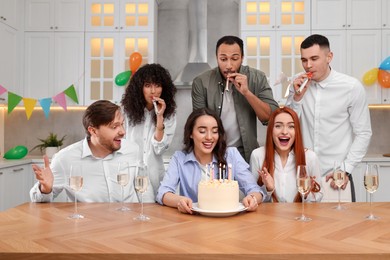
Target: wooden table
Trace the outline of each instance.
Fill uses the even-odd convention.
[[[373,212],[382,218],[377,221],[368,221],[363,218],[369,211],[369,203],[347,203],[344,211],[332,210],[333,203],[325,203],[305,204],[305,212],[314,220],[306,223],[298,222],[293,219],[301,213],[301,204],[276,204],[269,203],[260,205],[256,212],[244,212],[234,216],[221,218],[182,214],[175,209],[153,204],[145,204],[145,213],[151,217],[151,221],[142,223],[133,220],[140,210],[140,204],[130,204],[131,212],[119,212],[114,209],[120,205],[105,203],[91,203],[79,204],[79,210],[87,218],[80,220],[71,220],[66,217],[73,212],[74,203],[27,203],[0,213],[0,259],[67,259],[74,258],[77,254],[77,259],[237,259],[367,259],[390,259],[390,203],[373,203]]]

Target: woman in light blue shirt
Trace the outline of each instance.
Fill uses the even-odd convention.
[[[257,184],[249,169],[249,165],[245,161],[235,147],[231,147],[227,148],[225,133],[221,120],[213,111],[207,108],[201,108],[192,112],[188,118],[184,128],[184,147],[183,151],[176,151],[170,162],[168,169],[160,186],[156,198],[158,203],[172,207],[177,207],[180,212],[192,214],[192,203],[197,202],[198,188],[199,181],[203,178],[208,178],[207,173],[207,167],[210,163],[227,165],[232,164],[232,178],[238,181],[240,190],[246,194],[242,201],[245,207],[248,207],[248,211],[252,211],[256,210],[258,203],[262,202],[265,193]],[[179,185],[180,191],[180,195],[176,194],[176,190]]]

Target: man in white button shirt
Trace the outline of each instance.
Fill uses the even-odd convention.
[[[116,180],[117,168],[118,162],[129,162],[130,168],[130,181],[124,188],[124,202],[139,202],[138,198],[134,188],[133,182],[137,163],[138,153],[138,146],[134,142],[131,146],[127,143],[122,145],[122,139],[125,134],[124,125],[124,117],[119,106],[109,101],[101,100],[93,103],[86,110],[83,116],[83,123],[87,137],[86,138],[63,149],[55,154],[50,165],[47,156],[44,156],[45,167],[41,168],[36,165],[32,166],[38,181],[30,191],[30,197],[33,202],[52,202],[64,189],[70,201],[74,201],[74,191],[69,188],[68,182],[70,170],[72,164],[82,164],[83,188],[77,192],[77,200],[83,202],[121,202],[121,187]],[[144,202],[154,202],[154,194],[146,192],[144,195]]]
[[[337,187],[334,182],[332,172],[334,161],[343,161],[348,176],[341,188],[342,201],[355,201],[354,190],[351,173],[365,155],[372,135],[369,111],[364,87],[357,79],[335,71],[329,65],[333,57],[328,40],[324,35],[311,35],[301,43],[301,59],[303,67],[307,74],[303,74],[294,80],[293,86],[290,90],[286,105],[294,109],[300,117],[302,132],[305,146],[315,151],[319,158],[323,177],[324,196],[322,201],[337,201]],[[309,78],[307,83],[304,87],[300,88],[307,78]]]

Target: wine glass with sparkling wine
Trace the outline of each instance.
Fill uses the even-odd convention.
[[[82,166],[81,164],[72,164],[70,170],[69,183],[69,187],[74,191],[75,211],[73,214],[68,217],[68,218],[73,219],[80,219],[84,218],[84,216],[78,213],[77,202],[77,192],[81,190],[83,186]]]
[[[333,179],[335,183],[335,184],[338,188],[338,205],[334,207],[334,209],[341,210],[345,209],[345,208],[341,206],[340,198],[341,194],[341,188],[344,183],[345,183],[346,177],[345,165],[344,162],[340,162],[336,161],[334,162],[333,173]]]
[[[118,163],[117,176],[116,174],[118,184],[121,186],[121,207],[116,210],[123,211],[130,211],[130,208],[124,206],[124,187],[128,185],[130,177],[129,172],[129,166],[128,162],[120,162]]]
[[[136,191],[141,194],[141,212],[138,216],[134,218],[134,220],[141,221],[147,221],[151,219],[148,216],[144,215],[143,206],[143,195],[146,191],[148,186],[148,182],[149,182],[146,166],[142,165],[143,166],[138,167],[138,172],[137,170],[136,176],[134,180],[134,186]]]
[[[296,217],[296,220],[306,222],[311,221],[312,219],[304,215],[304,199],[305,195],[307,195],[311,188],[311,178],[306,166],[307,165],[298,165],[297,170],[297,174],[296,179],[298,191],[300,194],[302,198],[302,213],[300,217]]]
[[[364,176],[364,185],[366,190],[370,195],[370,213],[366,218],[366,219],[371,220],[376,220],[380,218],[372,214],[372,196],[374,192],[378,189],[379,181],[378,168],[379,166],[375,164],[367,164],[366,166],[366,170]]]

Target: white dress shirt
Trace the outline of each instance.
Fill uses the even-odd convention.
[[[298,191],[296,183],[296,168],[294,151],[290,151],[285,167],[283,167],[279,154],[275,151],[274,166],[275,164],[274,176],[274,180],[276,196],[279,202],[294,202],[294,199]],[[305,155],[307,168],[310,175],[315,177],[316,182],[321,185],[321,192],[310,193],[304,201],[319,202],[323,198],[320,168],[318,159],[315,153],[310,150],[306,150]],[[265,156],[265,147],[263,146],[254,150],[251,155],[250,162],[251,171],[257,181],[259,177],[258,170],[262,168]]]
[[[172,141],[176,127],[176,114],[172,114],[170,118],[164,118],[164,134],[161,141],[157,141],[154,136],[155,134],[155,124],[153,120],[154,109],[150,111],[145,108],[145,121],[134,126],[129,124],[128,118],[126,115],[126,135],[124,141],[133,142],[137,143],[139,147],[138,160],[146,165],[150,181],[152,185],[154,195],[156,195],[160,184],[165,174],[165,170],[163,160],[163,154],[169,147]]]
[[[293,100],[294,93],[293,88],[290,88],[290,93],[286,105],[290,107],[296,111],[300,118],[301,126],[304,142],[304,146],[314,151],[320,160],[321,170],[323,176],[332,170],[334,161],[345,161],[345,165],[347,173],[352,173],[353,170],[366,154],[372,133],[371,128],[370,115],[366,98],[365,90],[361,83],[356,79],[345,74],[339,73],[332,69],[328,77],[320,82],[311,82],[309,87],[301,100],[297,102]]]
[[[118,167],[118,162],[129,162],[130,170],[130,179],[128,184],[124,188],[124,202],[140,202],[134,188],[134,181],[135,173],[138,169],[137,166],[138,148],[135,143],[129,146],[123,142],[121,149],[103,158],[94,157],[91,151],[86,138],[61,150],[54,155],[50,165],[54,178],[53,188],[51,194],[41,194],[38,181],[30,191],[30,195],[32,202],[50,202],[60,194],[64,189],[70,201],[74,201],[75,196],[74,192],[69,186],[69,177],[71,165],[76,163],[82,165],[83,186],[81,190],[77,192],[77,200],[81,202],[121,202],[121,186],[118,184],[116,175]],[[150,187],[143,195],[144,202],[154,202],[154,197]]]

